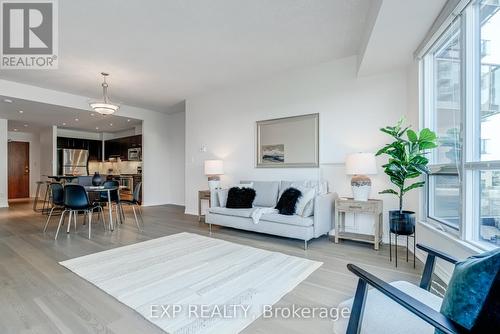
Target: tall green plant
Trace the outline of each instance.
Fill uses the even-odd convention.
[[[377,156],[384,154],[389,156],[388,163],[382,166],[385,173],[389,176],[390,180],[397,188],[396,190],[392,189],[386,189],[379,194],[392,194],[398,196],[399,200],[399,209],[402,214],[403,208],[403,198],[406,193],[413,189],[424,187],[425,181],[419,181],[411,183],[411,180],[429,172],[427,165],[429,161],[426,157],[426,150],[437,148],[437,137],[435,133],[426,127],[417,134],[415,131],[411,130],[409,126],[403,127],[404,119],[402,117],[395,126],[388,126],[379,130],[392,137],[394,141],[378,151]]]

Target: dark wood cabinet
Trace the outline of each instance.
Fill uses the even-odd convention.
[[[58,137],[57,140],[57,149],[84,149],[89,151],[89,161],[101,161],[103,156],[102,147],[102,141],[98,140],[82,139],[78,138]]]
[[[105,141],[105,157],[107,161],[111,157],[120,157],[120,159],[124,161],[128,160],[128,148],[142,148],[142,135],[136,135],[134,136],[126,137],[109,140]]]

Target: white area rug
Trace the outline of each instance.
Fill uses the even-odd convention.
[[[323,264],[318,262],[268,251],[189,233],[176,234],[69,260],[59,263],[125,304],[168,333],[238,333],[261,315],[265,306],[274,304]]]

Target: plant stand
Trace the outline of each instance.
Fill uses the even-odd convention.
[[[389,238],[390,256],[390,260],[392,263],[392,245],[391,241],[393,233],[395,236],[395,266],[397,269],[397,250],[398,244],[397,237],[401,235],[405,235],[406,237],[406,262],[408,262],[409,254],[408,255],[409,249],[409,243],[408,241],[410,237],[412,237],[414,242],[413,243],[413,266],[415,269],[415,258],[416,260],[415,251],[415,247],[416,243],[415,232],[411,234],[398,234],[391,231],[389,231]]]

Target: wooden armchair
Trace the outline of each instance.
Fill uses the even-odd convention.
[[[350,307],[351,311],[349,320],[341,319],[334,324],[334,332],[338,334],[379,333],[416,333],[421,334],[434,333],[436,329],[444,333],[472,333],[439,312],[441,305],[442,299],[429,292],[436,258],[440,258],[453,264],[458,263],[457,259],[429,247],[418,245],[416,247],[428,253],[423,274],[419,286],[414,285],[404,281],[394,282],[389,284],[353,264],[347,264],[348,269],[359,278],[354,298],[340,304],[339,308]],[[498,296],[498,284],[493,284],[491,289],[495,289],[491,296]],[[368,291],[368,284],[374,288]]]

